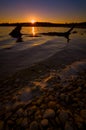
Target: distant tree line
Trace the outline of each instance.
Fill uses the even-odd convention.
[[[39,27],[70,27],[74,24],[75,24],[75,27],[80,28],[86,28],[86,22],[77,23],[63,23],[65,24],[57,23],[43,22],[36,22],[33,24],[29,22],[30,23],[0,23],[0,26],[15,26],[20,25],[24,26],[28,26],[32,27],[30,26]]]

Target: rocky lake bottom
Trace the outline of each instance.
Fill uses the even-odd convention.
[[[34,71],[34,67],[29,70],[25,70],[9,78],[2,83],[3,87],[4,88],[0,88],[0,129],[3,130],[55,130],[85,130],[86,126],[86,74],[86,62],[84,61],[81,61],[77,62],[72,63],[74,64],[69,65],[58,72],[55,68],[51,71],[47,70],[44,74],[42,72],[44,68],[42,67],[43,68],[37,70],[37,65]],[[29,71],[33,71],[33,74],[31,80],[27,73],[31,73]],[[22,77],[22,72],[23,74],[24,77]]]

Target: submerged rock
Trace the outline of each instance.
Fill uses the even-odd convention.
[[[48,126],[48,120],[47,119],[43,119],[41,122],[41,125],[44,127]]]
[[[18,117],[19,116],[23,116],[24,112],[24,111],[21,107],[17,112]]]
[[[35,121],[33,121],[30,125],[30,130],[38,130],[38,123]]]
[[[4,122],[0,120],[0,130],[2,130],[4,126]]]
[[[81,117],[85,119],[86,121],[86,110],[84,109],[80,111],[80,113]]]
[[[69,113],[63,110],[61,112],[60,110],[59,117],[60,121],[64,124],[67,120],[68,122],[69,117]]]
[[[47,118],[51,118],[55,117],[55,111],[52,109],[48,109],[44,112],[44,116],[42,117]]]
[[[68,121],[67,123],[66,121],[64,130],[74,130],[73,125],[72,127]]]
[[[56,106],[56,102],[52,101],[51,100],[48,104],[49,108],[55,108]]]
[[[27,118],[24,118],[21,125],[22,127],[27,128],[28,127],[28,123]]]

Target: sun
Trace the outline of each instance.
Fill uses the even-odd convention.
[[[32,25],[33,24],[36,22],[33,18],[31,21]]]

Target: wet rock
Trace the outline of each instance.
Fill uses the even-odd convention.
[[[35,113],[35,116],[41,115],[41,111],[39,110],[38,109]]]
[[[46,105],[49,101],[49,99],[46,95],[45,99],[46,98],[46,100],[44,100],[44,102]]]
[[[31,107],[31,111],[35,112],[37,110],[37,106],[35,105]]]
[[[27,128],[28,127],[28,123],[27,118],[24,118],[21,125],[22,127]]]
[[[23,107],[25,105],[21,102],[18,101],[14,103],[12,107],[13,112],[14,111],[20,108],[21,107]]]
[[[70,95],[66,95],[65,97],[65,101],[68,105],[69,104],[73,103],[73,100],[71,95],[69,94]]]
[[[12,99],[12,102],[14,102],[18,100],[18,96],[14,96]]]
[[[11,110],[11,106],[7,105],[5,106],[6,112],[10,112]]]
[[[36,103],[39,107],[42,101],[42,99],[38,99]]]
[[[79,100],[79,104],[78,104],[81,109],[83,109],[84,105],[84,102],[80,102]]]
[[[5,115],[4,119],[8,119],[12,114],[12,112],[7,112]]]
[[[49,100],[53,101],[54,99],[52,95],[49,95],[48,98]]]
[[[17,116],[16,112],[15,114],[11,115],[11,118],[14,122],[16,120],[18,116]]]
[[[80,111],[80,113],[81,117],[85,119],[86,121],[86,110],[84,109]]]
[[[33,121],[30,125],[30,130],[38,130],[38,123],[35,121]]]
[[[57,125],[59,126],[60,125],[60,121],[59,120],[57,116],[55,120]]]
[[[41,104],[40,108],[42,109],[46,109],[46,108],[45,104]]]
[[[86,130],[84,128],[84,124],[80,122],[78,122],[76,123],[79,130]]]
[[[24,111],[21,107],[17,112],[18,117],[19,116],[23,116],[24,112]]]
[[[35,120],[36,120],[40,121],[42,118],[41,113],[40,113],[36,115],[35,113]]]
[[[48,120],[47,119],[43,119],[41,122],[41,125],[44,127],[48,126]]]
[[[60,110],[60,105],[58,104],[56,104],[57,111],[59,108]]]
[[[48,107],[51,108],[55,108],[56,106],[56,102],[52,101],[51,100],[48,104]]]
[[[77,93],[78,91],[78,93],[83,89],[80,87],[79,86],[76,90]]]
[[[47,109],[44,113],[43,117],[46,118],[51,118],[55,117],[55,111],[52,109]]]
[[[2,130],[4,126],[4,122],[0,120],[0,130]]]
[[[26,109],[24,112],[24,117],[28,117],[26,116],[28,115]]]
[[[69,113],[63,110],[61,112],[60,110],[59,117],[60,121],[64,124],[69,118]]]
[[[23,118],[18,118],[16,121],[16,123],[18,126],[22,124]]]
[[[14,122],[12,120],[8,120],[7,123],[9,128],[12,128],[14,126]]]
[[[63,93],[60,94],[60,98],[63,102],[65,99],[65,94]]]
[[[21,80],[17,78],[15,81],[17,83]]]
[[[53,130],[53,128],[47,128],[47,130]]]
[[[82,117],[76,114],[74,116],[75,122],[83,122],[83,121]]]
[[[68,121],[67,123],[66,121],[64,130],[74,130],[73,125],[72,127]]]

